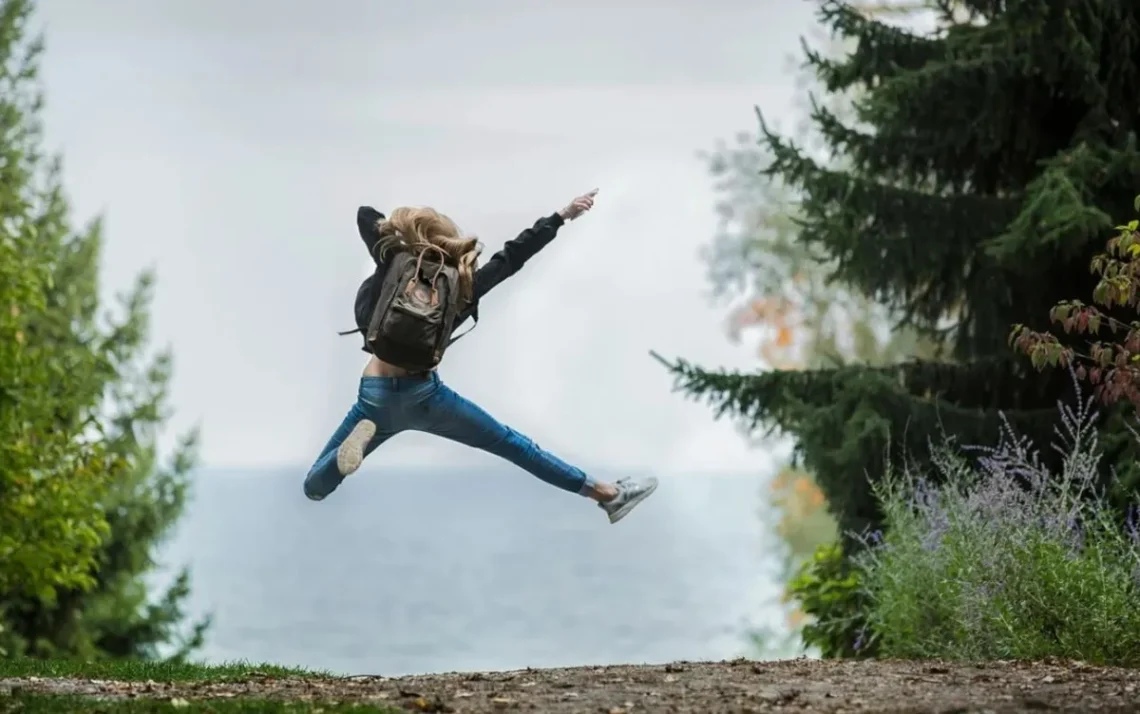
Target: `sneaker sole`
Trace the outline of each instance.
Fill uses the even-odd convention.
[[[365,448],[375,435],[376,427],[372,421],[365,419],[359,422],[337,450],[337,463],[338,471],[344,476],[350,475],[358,469],[363,461]]]
[[[608,516],[611,524],[616,523],[626,516],[635,507],[655,492],[658,483],[655,478],[642,493]]]

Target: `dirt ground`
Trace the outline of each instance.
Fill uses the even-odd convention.
[[[862,712],[941,714],[976,712],[1140,712],[1140,670],[1109,669],[1065,662],[959,664],[923,662],[841,662],[800,659],[777,662],[676,663],[662,666],[612,666],[486,673],[460,673],[392,678],[365,676],[330,679],[280,679],[263,677],[241,682],[138,683],[31,678],[0,680],[0,694],[18,689],[34,692],[84,694],[102,697],[207,698],[252,697],[309,701],[355,701],[390,705],[414,711],[467,713],[524,711],[548,713],[633,714],[702,714],[762,712],[799,712],[803,714],[834,714]]]

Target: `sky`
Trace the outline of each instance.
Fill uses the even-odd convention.
[[[335,334],[353,327],[352,299],[371,262],[354,226],[357,206],[433,205],[485,242],[485,258],[518,232],[592,187],[601,189],[593,212],[570,224],[516,276],[483,299],[478,329],[448,352],[439,371],[448,384],[539,444],[584,467],[671,473],[758,472],[768,455],[749,447],[730,421],[714,422],[710,409],[671,391],[672,379],[648,356],[651,349],[710,367],[753,369],[754,351],[725,338],[726,305],[712,303],[699,250],[716,232],[713,185],[698,152],[755,125],[754,105],[781,124],[791,124],[796,82],[788,60],[812,25],[814,4],[803,0],[459,1],[359,0],[40,0],[37,22],[46,32],[47,148],[63,153],[65,183],[79,221],[105,216],[104,291],[123,291],[142,268],[157,269],[152,339],[175,353],[170,434],[201,425],[203,462],[211,467],[288,466],[304,471],[352,403],[365,357],[357,338]],[[382,447],[384,464],[460,465],[472,458],[466,448],[420,434],[403,434]]]

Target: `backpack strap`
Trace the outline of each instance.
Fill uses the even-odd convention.
[[[338,336],[345,336],[357,333],[362,333],[362,329],[358,327],[348,331],[338,331]]]
[[[464,332],[456,336],[451,337],[448,343],[448,348],[464,336],[470,333],[477,325],[479,317],[478,306],[476,305],[472,312],[473,323],[471,328]]]

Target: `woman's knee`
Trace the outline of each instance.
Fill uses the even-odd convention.
[[[322,473],[317,469],[313,468],[306,476],[303,483],[303,494],[310,500],[314,502],[324,500],[336,487],[335,483],[330,489],[327,484],[323,483]]]

